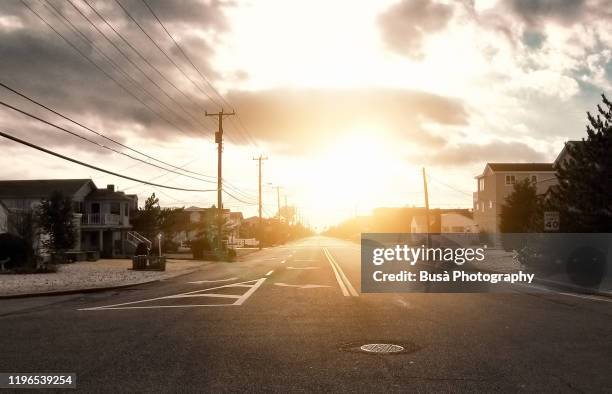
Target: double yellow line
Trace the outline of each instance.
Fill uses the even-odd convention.
[[[327,248],[322,248],[323,252],[327,258],[334,272],[337,282],[338,282],[344,296],[352,296],[356,297],[360,295],[354,288],[342,270],[340,266],[336,261]]]

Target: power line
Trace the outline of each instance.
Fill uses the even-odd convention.
[[[48,9],[47,4],[50,6],[61,19],[57,18],[67,27],[70,26],[74,32],[78,34],[81,38],[94,48],[97,52],[104,57],[115,70],[119,72],[134,86],[143,92],[160,106],[175,115],[179,119],[184,121],[188,118],[184,118],[171,108],[162,102],[150,92],[138,81],[132,77],[91,40],[77,27],[60,11],[47,0],[43,6]],[[169,96],[157,85],[160,90],[168,97],[172,100],[174,100]],[[180,108],[184,110],[181,105],[177,103]],[[193,116],[188,113],[185,111],[188,116]],[[187,124],[190,125],[189,120],[187,120]],[[80,10],[76,10],[80,13]],[[98,28],[94,25],[96,29]]]
[[[130,57],[120,48],[84,13],[74,4],[72,0],[68,0],[72,7],[101,35],[105,38],[105,40],[113,46],[117,52],[121,54],[129,63],[143,75],[154,85],[170,100],[175,104],[189,117],[196,122],[200,124],[200,120],[191,113],[186,110],[183,105],[182,105],[172,97],[136,63],[130,59]],[[209,129],[205,131],[211,132]]]
[[[22,3],[55,33],[86,60],[92,64],[97,69],[105,75],[124,91],[138,101],[152,113],[179,131],[187,135],[187,133],[180,127],[173,122],[172,122],[152,108],[141,99],[120,83],[110,74],[91,59],[56,29],[41,15],[23,0],[21,0]]]
[[[139,158],[105,145],[92,140],[79,134],[57,125],[39,117],[17,108],[0,100],[0,105],[4,106],[22,114],[32,118],[50,126],[65,132],[73,136],[100,147],[106,149],[143,163],[163,170],[169,172],[175,173],[186,177],[209,183],[216,183],[213,181],[181,173],[177,171],[163,167]]]
[[[122,143],[104,135],[100,132],[88,127],[77,121],[49,107],[13,88],[0,81],[0,86],[39,106],[68,121],[81,127],[98,136],[114,143],[122,147],[155,161],[176,169],[186,172],[207,177],[214,178],[214,177],[208,175],[192,172],[180,167],[165,162],[140,151],[130,147]],[[17,109],[16,110],[28,116],[34,117],[35,116]],[[54,128],[56,126],[50,123]],[[147,161],[143,163],[149,164]],[[207,182],[213,182],[212,180]],[[40,120],[36,117],[34,118]],[[12,106],[11,109],[14,109]]]
[[[180,89],[172,82],[154,65],[136,48],[105,18],[100,12],[86,0],[82,1],[106,24],[121,40],[125,44],[135,53],[137,54],[139,58],[143,61],[152,69],[156,71],[159,76],[177,91],[183,95],[189,102],[195,106],[199,106],[199,104],[197,103]]]
[[[177,48],[188,62],[190,63],[193,68],[213,91],[216,93],[219,98],[235,112],[235,109],[232,104],[221,95],[218,90],[214,87],[210,81],[199,69],[188,54],[184,51],[182,47],[170,33],[157,15],[152,8],[145,0],[141,0],[146,7],[151,13],[157,22],[162,28],[166,34],[172,41]],[[257,142],[251,137],[238,116],[238,124],[242,127],[242,131],[238,130],[240,132],[245,136],[246,141],[252,145],[257,148]],[[230,122],[234,123],[232,119]]]
[[[169,189],[192,192],[209,192],[216,191],[216,189],[210,189],[206,190],[200,189],[189,189],[169,186],[153,183],[117,173],[71,158],[50,150],[18,138],[0,131],[0,136],[21,144],[43,152],[80,165],[102,172],[122,178],[149,185]]]
[[[189,77],[178,65],[157,43],[144,29],[140,24],[129,12],[118,0],[115,1],[123,11],[137,26],[145,35],[156,47],[185,77],[197,88],[204,94],[214,103],[218,106],[223,107],[215,100]]]

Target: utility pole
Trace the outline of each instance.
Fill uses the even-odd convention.
[[[427,235],[427,245],[429,248],[430,244],[430,228],[429,207],[429,201],[428,194],[427,181],[426,174],[424,166],[422,169],[423,181],[424,188],[425,208],[426,227]]]
[[[214,116],[218,117],[218,130],[215,134],[215,141],[218,145],[218,170],[217,193],[217,203],[218,237],[218,249],[222,251],[223,245],[223,216],[222,193],[222,163],[223,141],[223,116],[231,116],[235,115],[235,111],[228,113],[224,113],[222,108],[221,112],[209,114],[206,110],[205,113],[205,117]]]
[[[280,186],[277,185],[276,187],[277,191],[277,200],[278,216],[278,220],[280,224],[281,218],[281,214],[280,197]]]
[[[257,158],[252,159],[258,161],[259,176],[259,186],[258,190],[259,200],[259,235],[260,233],[259,248],[261,251],[262,247],[262,242],[263,238],[262,234],[263,230],[262,211],[262,160],[267,160],[268,158],[261,155]]]
[[[287,214],[286,220],[288,225],[290,225],[290,217],[288,209],[287,196],[285,193],[284,199],[285,211],[286,216]]]

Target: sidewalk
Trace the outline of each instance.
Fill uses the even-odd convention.
[[[166,265],[166,271],[131,271],[132,262],[128,259],[102,259],[95,262],[81,262],[58,265],[58,272],[43,274],[12,274],[0,275],[0,297],[6,297],[22,295],[34,295],[50,293],[74,292],[135,285],[174,277],[192,272],[210,263],[199,261],[169,259]]]
[[[472,266],[480,270],[497,273],[512,273],[525,268],[512,258],[513,254],[500,249],[487,249],[486,268],[475,264]],[[598,295],[612,298],[612,288],[596,289],[583,287],[569,283],[563,278],[554,277],[540,278],[537,273],[534,282],[538,284],[567,291]]]

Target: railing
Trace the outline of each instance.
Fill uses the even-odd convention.
[[[146,244],[148,249],[150,250],[152,246],[152,242],[148,239],[137,232],[133,231],[127,231],[126,241],[136,247],[141,243],[145,243]]]
[[[90,214],[83,214],[81,221],[81,225],[119,225],[123,224],[122,218],[120,215],[112,214],[105,214],[94,213]]]

